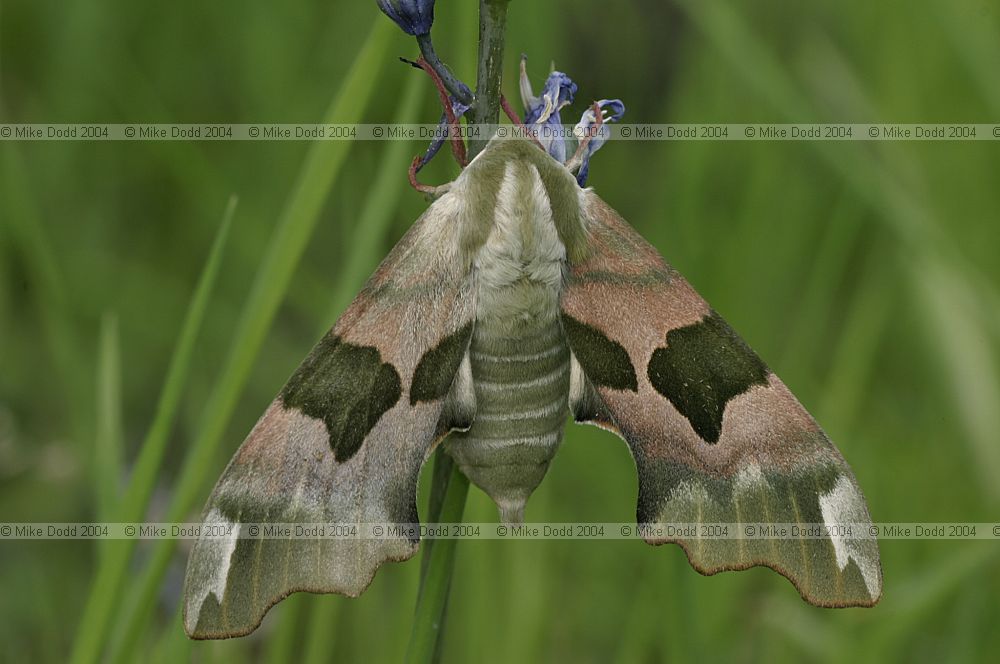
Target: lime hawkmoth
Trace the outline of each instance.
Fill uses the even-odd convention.
[[[313,540],[239,538],[240,524],[267,522],[415,523],[417,482],[422,463],[441,444],[473,483],[491,496],[505,521],[517,522],[559,447],[567,418],[612,430],[628,443],[639,478],[637,519],[640,524],[685,522],[870,523],[867,507],[854,476],[838,450],[777,376],[661,256],[590,188],[583,188],[565,165],[527,139],[493,140],[409,229],[328,334],[316,346],[257,423],[220,479],[204,510],[206,523],[234,525],[232,538],[198,540],[188,566],[184,603],[186,631],[196,638],[228,637],[252,632],[269,607],[295,590],[360,595],[383,562],[404,560],[415,554],[419,542],[409,537]],[[677,538],[695,569],[707,574],[765,564],[789,578],[808,602],[824,606],[872,605],[880,598],[882,581],[876,541],[834,537],[705,541]]]

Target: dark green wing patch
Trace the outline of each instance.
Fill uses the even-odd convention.
[[[420,359],[415,370],[410,389],[410,402],[413,406],[422,401],[433,401],[445,397],[449,391],[468,347],[472,331],[472,323],[470,322],[454,333],[446,337],[435,347],[427,351]]]
[[[747,488],[740,488],[734,477],[708,475],[676,461],[640,455],[636,458],[640,481],[636,520],[640,524],[655,523],[664,519],[663,509],[672,499],[679,504],[684,502],[680,488],[697,486],[704,495],[705,505],[713,505],[723,511],[703,521],[729,522],[737,520],[741,522],[822,523],[824,519],[819,509],[818,496],[831,490],[842,473],[841,469],[834,465],[817,466],[806,469],[795,475],[761,471],[761,475],[757,482],[746,482]],[[677,521],[696,520],[691,514],[670,514],[669,518]],[[790,497],[794,497],[800,515],[791,514],[792,502]],[[765,490],[769,493],[766,501],[756,494]],[[740,506],[739,514],[734,514],[737,502]]]
[[[638,391],[638,385],[636,373],[628,354],[624,347],[616,341],[610,339],[597,328],[577,320],[563,312],[562,317],[563,326],[571,349],[584,372],[595,387],[605,387],[621,390]]]
[[[382,362],[380,352],[374,347],[358,346],[343,342],[335,335],[329,334],[323,338],[289,380],[280,396],[286,408],[296,408],[308,416],[322,420],[326,424],[331,449],[337,462],[345,462],[359,450],[365,438],[381,416],[395,405],[401,396],[400,375],[391,364]]]
[[[648,377],[654,389],[669,400],[690,423],[695,432],[706,442],[715,443],[719,440],[725,408],[729,400],[747,391],[754,385],[766,385],[769,371],[766,366],[749,347],[716,312],[712,312],[697,324],[670,330],[666,336],[666,347],[655,349],[648,366]]]

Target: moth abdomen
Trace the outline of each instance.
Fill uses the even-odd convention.
[[[476,398],[476,417],[468,431],[453,433],[446,441],[447,449],[470,480],[492,497],[500,509],[502,520],[521,521],[524,503],[543,478],[550,462],[558,448],[568,413],[568,396],[570,372],[569,350],[557,319],[553,317],[543,324],[534,321],[520,328],[517,334],[506,332],[495,336],[488,320],[476,326],[469,354]]]
[[[575,201],[579,188],[565,169],[554,175],[552,160],[532,146],[512,144],[481,155],[463,175],[465,184],[455,190],[466,198],[460,217],[475,221],[486,231],[472,261],[475,286],[476,317],[468,357],[472,376],[475,410],[472,426],[466,431],[452,433],[445,441],[445,448],[468,478],[494,500],[504,521],[521,522],[525,501],[541,481],[560,444],[569,409],[570,351],[558,313],[567,253],[563,240],[573,234],[568,229],[574,222],[579,230]],[[569,197],[571,203],[553,204]]]

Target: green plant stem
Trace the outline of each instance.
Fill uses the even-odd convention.
[[[412,664],[438,661],[456,550],[457,539],[429,539],[423,543],[424,551],[422,561],[420,585],[406,661]],[[442,447],[435,454],[429,514],[429,523],[456,523],[462,521],[469,485],[469,481]]]
[[[474,98],[463,84],[455,77],[447,66],[440,59],[436,53],[430,34],[416,36],[416,40],[424,58],[441,78],[449,93],[464,104],[471,106],[474,102]]]
[[[472,124],[483,126],[496,126],[499,121],[501,88],[507,12],[509,0],[480,0],[480,21],[476,100],[472,113]],[[481,151],[492,136],[492,131],[486,131],[469,141],[469,157],[473,158]]]
[[[457,540],[443,539],[425,541],[421,571],[421,578],[410,641],[407,653],[407,662],[414,663],[432,662],[439,660],[444,623],[451,583]],[[508,0],[480,0],[480,21],[476,100],[473,109],[472,122],[478,125],[497,125],[499,121],[503,58]],[[439,447],[435,455],[430,501],[429,518],[430,523],[456,523],[462,520],[469,482],[443,448]],[[480,138],[469,141],[469,157],[474,157],[483,149],[493,132],[486,132]]]

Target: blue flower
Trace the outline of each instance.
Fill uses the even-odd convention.
[[[590,157],[610,138],[610,129],[604,124],[618,121],[623,117],[625,110],[623,102],[617,99],[597,101],[601,116],[601,127],[596,129],[597,118],[592,107],[586,110],[573,131],[578,143],[578,152],[572,160],[567,160],[566,138],[568,134],[561,122],[560,110],[573,102],[578,87],[566,73],[553,71],[547,79],[541,95],[535,97],[526,70],[526,56],[521,57],[520,91],[525,108],[524,124],[533,131],[542,147],[553,157],[573,170],[577,169],[577,181],[583,187],[588,177]]]
[[[377,0],[378,7],[403,30],[411,36],[419,36],[429,34],[434,17],[433,13],[435,0]]]
[[[534,96],[526,71],[526,59],[522,56],[520,85],[522,100],[526,109],[524,124],[533,129],[539,141],[549,154],[562,163],[566,161],[566,146],[560,114],[560,110],[572,102],[577,91],[577,85],[565,73],[553,71],[546,80],[541,97]]]
[[[584,112],[579,123],[574,127],[574,133],[582,143],[588,135],[593,135],[587,144],[581,157],[581,162],[577,177],[578,182],[581,187],[585,185],[589,172],[589,161],[594,152],[601,148],[610,136],[610,130],[605,124],[618,121],[624,116],[625,108],[623,102],[617,99],[611,100],[604,99],[597,102],[602,118],[602,123],[600,127],[595,129],[597,119],[592,108]]]

